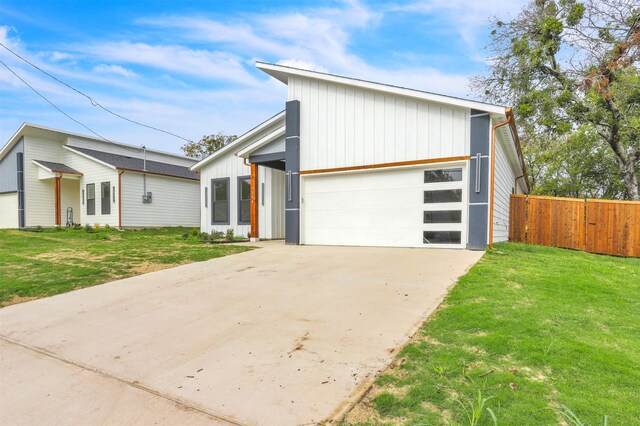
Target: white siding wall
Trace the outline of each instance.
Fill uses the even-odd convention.
[[[250,176],[250,167],[243,164],[243,159],[234,156],[235,149],[204,166],[201,171],[201,188],[200,192],[201,212],[201,231],[210,233],[212,230],[225,232],[229,229],[233,229],[236,236],[246,236],[250,231],[250,225],[238,225],[238,197],[237,176]],[[211,196],[211,179],[230,178],[229,196],[230,210],[230,221],[228,225],[212,225]],[[207,204],[205,207],[205,190],[207,193]],[[260,168],[259,175],[264,173],[263,168]]]
[[[300,170],[309,170],[386,163],[422,159],[464,156],[468,155],[470,116],[470,109],[448,106],[397,96],[304,78],[288,76],[289,100],[299,100],[301,104],[301,129]]]
[[[67,210],[70,206],[73,210],[73,223],[82,223],[81,203],[80,196],[80,179],[75,178],[65,178],[64,175],[61,181],[61,192],[60,196],[61,208],[61,225],[65,226],[67,222]]]
[[[514,187],[515,178],[521,174],[514,171],[514,160],[508,150],[506,141],[501,132],[497,132],[496,136],[495,159],[495,174],[494,189],[495,193],[494,197],[493,238],[493,242],[507,241],[509,230],[509,214],[510,196]]]
[[[56,162],[62,162],[62,144],[58,142],[30,137],[24,137],[24,160],[25,200],[25,226],[55,226],[55,198],[54,183],[53,179],[43,180],[38,179],[40,167],[33,164],[32,159]]]
[[[18,217],[18,197],[17,193],[7,193],[5,194],[0,194],[0,229],[5,228],[18,228],[19,224]]]
[[[103,142],[89,139],[85,139],[73,137],[68,137],[66,144],[71,146],[75,146],[128,156],[138,158],[143,158],[144,154],[142,149],[131,147],[125,147],[107,142]],[[197,160],[193,159],[184,158],[180,156],[175,156],[147,150],[146,154],[146,158],[150,160],[185,166],[188,167],[196,163]]]
[[[146,192],[152,192],[152,203],[142,203],[142,197],[144,189],[143,174],[128,171],[122,174],[122,227],[186,226],[191,227],[197,227],[200,220],[200,181],[179,179],[147,174],[146,179]]]
[[[281,239],[285,237],[284,232],[284,206],[285,202],[284,198],[285,188],[285,173],[279,170],[260,167],[258,176],[259,184],[258,203],[259,201],[259,237],[262,239]],[[264,193],[262,192],[264,187]]]
[[[118,226],[118,193],[119,189],[117,184],[118,178],[117,171],[104,165],[75,153],[69,151],[65,149],[63,158],[61,162],[84,174],[80,179],[79,190],[85,190],[85,197],[84,204],[80,199],[79,216],[75,221],[84,225],[87,224],[91,225],[98,224],[102,226],[108,224],[115,227]],[[111,191],[110,204],[110,214],[106,215],[101,214],[101,182],[110,182]],[[87,215],[86,190],[86,185],[91,183],[95,184],[95,215]],[[113,199],[113,189],[114,185],[116,190],[114,203]]]

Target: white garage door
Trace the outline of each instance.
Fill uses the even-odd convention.
[[[0,194],[0,229],[5,228],[18,228],[19,225],[18,220],[18,193],[7,193],[5,194]]]
[[[466,247],[466,168],[465,163],[445,166],[395,169],[304,176],[302,180],[301,243],[306,244],[331,245],[421,247]]]

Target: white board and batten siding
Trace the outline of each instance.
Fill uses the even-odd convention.
[[[288,76],[289,100],[299,100],[301,104],[300,120],[301,132],[300,170],[326,169],[427,159],[469,156],[470,109],[426,101],[307,78]]]
[[[493,242],[507,241],[509,236],[509,223],[510,197],[513,191],[518,191],[515,187],[515,179],[522,174],[517,172],[516,167],[519,164],[514,152],[509,148],[504,133],[508,126],[505,126],[496,132],[495,148],[494,193],[493,237]]]
[[[78,223],[93,225],[98,224],[101,226],[108,225],[114,227],[118,227],[118,174],[115,168],[110,167],[76,153],[66,150],[62,162],[68,166],[83,173],[79,183],[80,214],[78,218],[73,220]],[[109,182],[110,190],[110,214],[102,215],[101,182]],[[87,215],[87,197],[86,188],[87,184],[95,184],[95,215]],[[82,200],[82,189],[85,193]],[[115,194],[113,191],[115,186]]]
[[[197,227],[200,222],[200,182],[195,180],[171,178],[158,175],[146,174],[146,191],[152,193],[152,203],[142,203],[142,197],[144,190],[143,173],[125,171],[121,176],[122,227],[147,227],[174,226]]]
[[[54,141],[35,138],[36,137],[24,136],[24,163],[25,205],[25,226],[55,226],[55,208],[54,179],[40,180],[39,177],[41,168],[33,163],[33,160],[41,160],[57,162],[62,162],[63,153],[62,143]]]
[[[259,226],[258,233],[260,239],[283,239],[285,236],[285,214],[284,210],[285,202],[285,172],[275,169],[263,167],[258,167],[258,218]]]
[[[250,231],[250,224],[242,225],[238,225],[238,210],[237,206],[238,196],[238,176],[250,176],[251,171],[249,166],[245,165],[242,159],[234,155],[237,150],[232,150],[203,167],[200,171],[201,183],[200,197],[201,207],[201,231],[209,233],[213,231],[225,232],[229,229],[233,229],[236,236],[246,236]],[[229,178],[229,224],[219,225],[212,225],[211,180]]]

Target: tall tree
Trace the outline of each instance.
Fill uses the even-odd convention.
[[[202,159],[208,156],[214,152],[222,148],[237,138],[237,135],[227,135],[222,132],[218,132],[217,134],[207,135],[203,136],[198,142],[189,142],[183,145],[181,148],[185,155],[194,158]]]
[[[640,75],[638,67],[640,60],[640,6],[637,0],[589,0],[583,3],[573,0],[535,0],[526,6],[516,18],[507,22],[497,19],[493,19],[490,45],[490,74],[473,79],[473,87],[482,96],[493,102],[513,105],[532,162],[536,167],[540,178],[547,178],[550,164],[543,161],[549,152],[571,156],[571,150],[557,150],[557,143],[572,143],[581,145],[580,155],[604,159],[613,158],[617,176],[623,182],[627,199],[640,200],[639,182],[640,168]],[[594,168],[593,172],[611,173],[611,169],[587,160],[581,166]],[[610,189],[600,189],[610,195],[615,186],[614,181]],[[603,145],[609,147],[604,154],[601,149]],[[589,170],[580,169],[588,174]]]

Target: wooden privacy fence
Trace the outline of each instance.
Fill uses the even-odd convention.
[[[523,242],[534,244],[583,250],[594,253],[633,257],[640,257],[640,202],[533,196],[515,194],[511,196],[509,237],[510,241]]]

